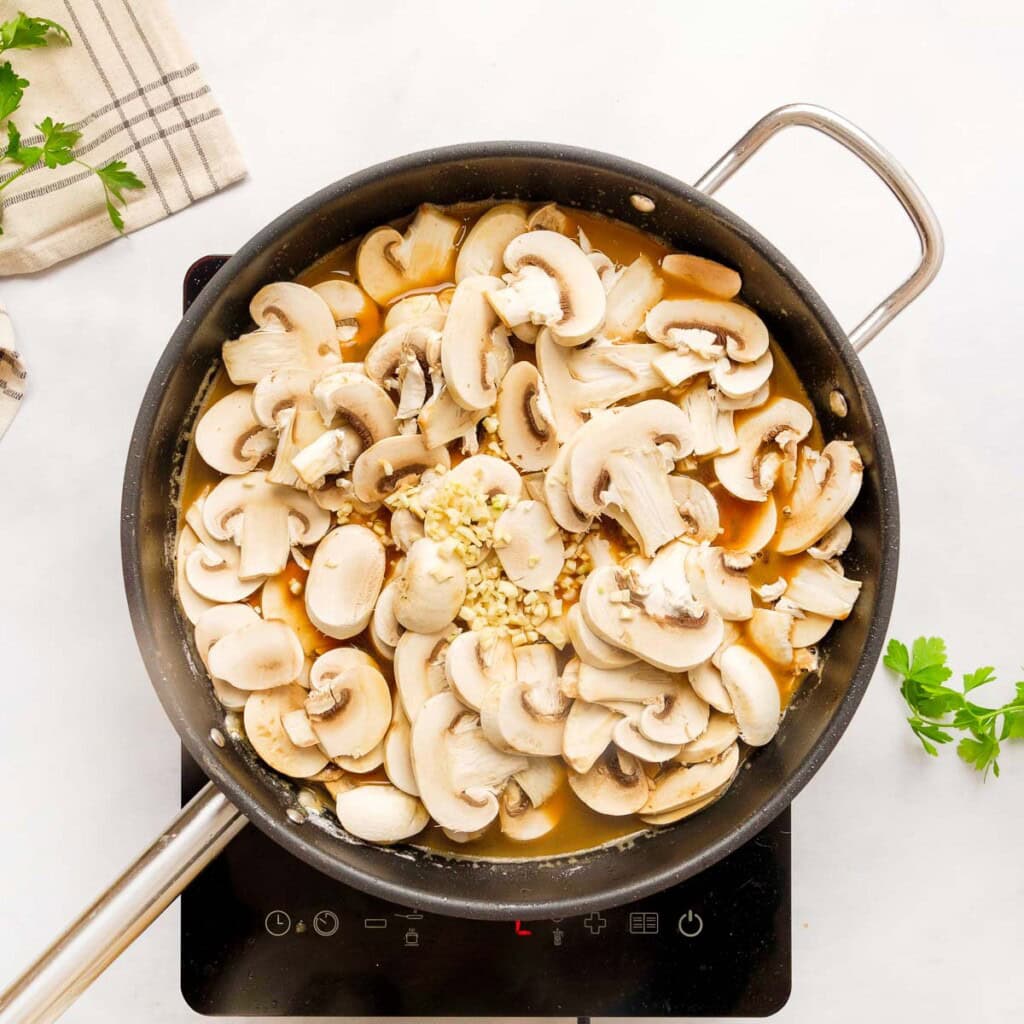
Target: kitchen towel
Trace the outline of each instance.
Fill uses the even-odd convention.
[[[244,177],[245,168],[226,121],[162,0],[24,0],[29,15],[57,20],[71,35],[71,46],[52,38],[49,46],[33,50],[9,50],[2,55],[28,83],[21,106],[11,115],[27,147],[42,141],[34,126],[48,115],[83,133],[74,154],[94,167],[123,159],[147,186],[144,190],[125,192],[129,206],[123,212],[126,232],[144,227]],[[2,191],[3,234],[0,238],[0,276],[38,271],[118,236],[107,215],[102,185],[89,170],[75,163],[49,170],[40,162]],[[0,164],[0,182],[14,173]]]
[[[14,337],[10,319],[4,307],[0,303],[0,438],[2,438],[14,417],[24,396],[25,383],[27,374],[18,353],[14,348]]]

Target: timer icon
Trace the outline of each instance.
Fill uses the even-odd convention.
[[[291,928],[291,920],[289,915],[281,910],[274,910],[267,915],[264,922],[267,933],[274,937],[281,937],[287,934]]]
[[[339,920],[336,914],[328,910],[321,910],[314,916],[313,925],[315,933],[323,937],[329,937],[333,935],[338,931],[339,925]]]

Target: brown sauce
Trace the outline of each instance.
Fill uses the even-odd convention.
[[[502,834],[496,820],[481,838],[467,844],[455,843],[432,823],[413,844],[446,855],[487,859],[538,858],[567,855],[625,839],[647,828],[637,817],[612,818],[596,813],[579,800],[566,784],[552,799],[563,802],[563,813],[558,826],[545,836],[522,845]],[[629,263],[644,253],[656,264],[674,249],[631,226],[596,214],[571,210],[571,219],[585,232],[594,248],[603,252],[619,265]],[[726,492],[715,480],[712,457],[701,461],[692,475],[711,488],[718,502],[723,529],[722,546],[739,546],[750,531],[757,509]],[[353,280],[358,238],[332,251],[297,277],[297,282],[309,286],[334,278]],[[205,465],[190,445],[184,464],[179,514],[220,480],[220,475]],[[788,396],[813,411],[813,406],[791,363],[773,339],[774,370],[769,382],[772,396]],[[373,304],[359,317],[359,331],[354,340],[341,346],[345,361],[360,361],[382,329],[387,309],[379,310]],[[786,576],[793,559],[768,550],[759,555],[749,573],[754,587]],[[636,551],[636,547],[613,522],[601,528],[618,559]],[[799,689],[802,676],[771,667],[785,708]],[[200,413],[235,388],[221,369],[215,376],[202,403]],[[464,220],[466,232],[491,203],[475,203],[446,208],[446,213]],[[666,276],[665,299],[709,296]],[[373,655],[394,690],[392,663],[376,656],[364,633],[351,643]],[[391,302],[424,292],[441,293],[455,286],[453,280],[404,292]],[[312,656],[345,643],[319,633],[309,626],[318,639]],[[306,618],[302,593],[288,598],[290,613]],[[284,576],[304,584],[306,572],[290,560]],[[824,441],[816,417],[807,442],[820,450]],[[516,358],[533,360],[533,347],[516,342]],[[370,783],[387,781],[380,768],[359,778]],[[393,223],[401,231],[411,217]],[[248,602],[259,608],[259,591]],[[322,795],[328,807],[334,803],[324,789]],[[452,451],[453,466],[463,457],[456,451]],[[389,550],[389,572],[396,556]]]

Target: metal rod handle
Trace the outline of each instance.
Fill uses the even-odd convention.
[[[941,229],[930,204],[911,177],[892,155],[863,131],[841,116],[825,108],[809,104],[793,104],[778,108],[761,119],[695,183],[695,188],[711,196],[727,181],[777,132],[791,126],[803,126],[817,130],[838,142],[864,162],[888,187],[900,203],[915,227],[920,242],[921,256],[917,267],[912,274],[869,313],[849,334],[851,345],[859,353],[905,308],[921,294],[934,278],[942,264],[944,245]]]
[[[77,998],[172,902],[195,876],[208,864],[246,824],[245,818],[212,783],[205,786],[137,860],[0,996],[0,1024],[47,1024],[57,1019]]]

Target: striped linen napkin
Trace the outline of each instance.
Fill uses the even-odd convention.
[[[14,346],[14,337],[10,319],[4,307],[0,303],[0,438],[2,438],[15,415],[24,396],[27,373]]]

